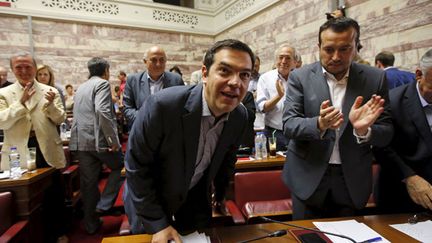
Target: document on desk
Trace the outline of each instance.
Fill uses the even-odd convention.
[[[432,242],[432,220],[427,220],[429,221],[420,222],[413,224],[406,223],[402,224],[398,224],[390,225],[392,227],[414,238],[419,241],[424,242]]]
[[[180,237],[183,243],[211,243],[210,237],[207,236],[203,233],[199,233],[196,231],[192,233],[187,235],[181,236]],[[176,242],[172,240],[168,242],[170,243],[174,243]]]
[[[312,222],[319,230],[342,235],[347,236],[351,238],[357,242],[363,242],[363,241],[384,243],[389,241],[380,235],[372,229],[363,223],[360,223],[355,220],[342,220],[344,221],[321,222]],[[349,243],[352,242],[346,239],[326,234],[326,235],[332,242],[337,243]]]

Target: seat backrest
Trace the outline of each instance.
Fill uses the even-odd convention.
[[[246,202],[257,201],[278,200],[283,199],[287,199],[291,198],[290,190],[286,187],[281,178],[281,170],[275,170],[273,171],[266,171],[244,172],[240,172],[235,174],[234,184],[235,196],[235,201],[238,207],[242,208]]]
[[[10,192],[1,192],[0,195],[0,237],[13,223],[14,214],[13,207],[13,202],[12,193]]]

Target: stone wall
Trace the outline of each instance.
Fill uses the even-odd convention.
[[[177,64],[183,72],[185,81],[190,79],[190,73],[200,68],[203,53],[213,41],[213,37],[163,32],[158,32],[131,28],[107,26],[33,18],[32,25],[34,52],[38,63],[50,65],[55,71],[56,82],[61,86],[70,83],[75,87],[86,80],[88,74],[86,63],[91,57],[100,56],[108,59],[111,65],[110,71],[111,75],[110,81],[114,84],[118,84],[117,75],[118,71],[123,70],[127,73],[132,73],[144,70],[145,66],[142,60],[145,50],[156,43],[165,48],[168,58],[167,69]],[[9,58],[12,54],[22,50],[30,51],[28,28],[28,22],[26,17],[0,15],[0,65],[9,67]],[[10,71],[9,80],[16,80]]]
[[[361,27],[361,42],[364,47],[360,52],[361,56],[373,65],[375,55],[383,50],[391,51],[395,54],[396,60],[395,65],[407,70],[413,71],[417,65],[419,59],[428,49],[432,48],[432,17],[430,13],[432,8],[432,1],[388,0],[345,0],[347,8],[346,12],[348,17],[352,17],[358,21]],[[238,38],[248,43],[260,57],[262,62],[261,72],[270,70],[274,59],[274,51],[280,44],[287,43],[293,45],[301,53],[304,65],[318,60],[318,34],[319,26],[326,21],[325,13],[332,11],[327,7],[331,5],[329,1],[315,0],[291,0],[281,2],[227,30],[215,37],[217,40],[228,38]]]
[[[116,85],[118,71],[123,70],[129,73],[143,70],[142,56],[145,50],[153,44],[158,44],[164,47],[168,55],[167,69],[174,65],[179,65],[184,74],[184,79],[188,82],[191,72],[199,68],[203,51],[216,40],[227,38],[237,38],[249,44],[262,59],[261,72],[269,70],[273,64],[274,49],[282,43],[289,43],[296,47],[302,55],[305,64],[318,60],[317,36],[319,27],[325,20],[325,13],[330,11],[330,0],[291,0],[278,3],[228,29],[215,37],[180,33],[159,32],[141,29],[36,18],[32,20],[33,45],[38,62],[52,66],[55,72],[57,82],[61,85],[70,83],[76,86],[86,80],[87,76],[86,62],[93,56],[102,56],[111,62],[111,81]],[[396,58],[395,65],[411,71],[415,68],[421,55],[432,47],[432,1],[392,0],[346,0],[347,15],[358,20],[361,26],[361,41],[364,47],[359,54],[373,64],[374,56],[382,50],[394,51]],[[0,65],[8,65],[10,55],[20,50],[29,50],[28,22],[26,17],[1,14],[0,19]],[[14,80],[13,74],[9,72],[9,80]]]

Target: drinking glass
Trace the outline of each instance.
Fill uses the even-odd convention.
[[[32,148],[28,148],[28,154],[27,163],[27,167],[28,171],[32,171],[36,169],[36,148],[34,147],[30,147]]]
[[[269,146],[269,152],[270,158],[275,158],[276,156],[276,137],[270,137],[268,138]]]

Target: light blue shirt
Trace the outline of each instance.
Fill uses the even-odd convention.
[[[163,84],[162,80],[164,79],[164,73],[162,74],[158,80],[156,80],[156,81],[151,78],[148,72],[147,73],[147,77],[149,81],[150,88],[150,92],[152,95],[157,92],[163,89]]]

